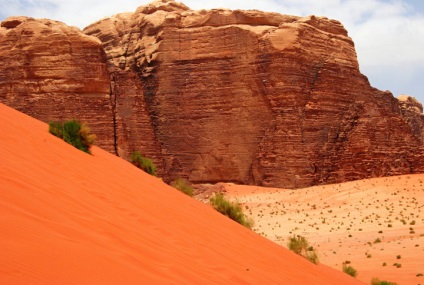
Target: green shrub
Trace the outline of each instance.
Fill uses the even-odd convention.
[[[288,244],[288,248],[295,253],[304,257],[313,263],[316,264],[319,262],[318,257],[312,246],[309,246],[309,244],[305,237],[298,235],[299,236],[294,236],[290,238]]]
[[[96,135],[90,134],[90,129],[86,124],[82,124],[76,120],[71,120],[63,123],[59,122],[49,122],[49,132],[54,135],[62,139],[66,142],[83,151],[90,154],[90,148],[94,142],[95,136]]]
[[[397,285],[397,283],[386,281],[382,281],[377,278],[373,278],[371,281],[371,285]]]
[[[193,190],[189,184],[188,181],[182,178],[179,178],[171,182],[171,186],[177,189],[187,195],[191,197],[193,196]]]
[[[63,124],[61,122],[53,121],[54,122],[49,122],[49,132],[59,138],[63,139]]]
[[[136,151],[131,154],[131,163],[137,167],[141,169],[151,175],[156,176],[156,167],[153,162],[149,159],[142,156],[140,152]]]
[[[253,225],[253,221],[244,215],[243,211],[240,204],[236,202],[232,202],[225,199],[223,195],[219,193],[211,197],[210,200],[211,204],[215,210],[244,226],[245,226],[250,229],[251,229]]]
[[[355,278],[356,278],[357,274],[358,274],[357,270],[353,268],[353,267],[349,265],[343,264],[343,272]]]

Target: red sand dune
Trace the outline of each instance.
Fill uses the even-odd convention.
[[[85,154],[48,133],[47,125],[0,104],[0,183],[1,187],[0,202],[0,284],[267,284],[364,284],[347,275],[323,265],[315,265],[272,242],[239,225],[216,212],[208,206],[184,195],[163,183],[160,179],[148,175],[123,160],[95,147],[92,155]]]

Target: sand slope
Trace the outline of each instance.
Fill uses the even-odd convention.
[[[0,104],[0,248],[0,284],[335,284],[362,284],[357,280],[322,265],[316,266],[217,213],[208,206],[184,195],[134,167],[129,163],[98,148],[94,148],[92,156],[77,150],[47,132],[47,125]]]
[[[358,279],[368,283],[374,277],[395,282],[399,285],[411,285],[424,284],[424,260],[424,174],[377,178],[332,185],[319,186],[295,190],[274,189],[226,184],[227,195],[242,202],[248,207],[247,212],[256,222],[255,231],[286,247],[289,236],[296,234],[305,236],[318,252],[321,262],[338,270],[342,270],[342,263],[348,261],[358,272]]]

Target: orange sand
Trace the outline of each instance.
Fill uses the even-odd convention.
[[[358,272],[357,278],[369,284],[373,277],[398,283],[398,285],[411,285],[424,284],[424,277],[416,276],[424,273],[424,174],[420,174],[356,181],[334,185],[319,186],[296,190],[274,189],[226,184],[227,195],[248,206],[244,211],[256,221],[255,231],[286,247],[289,236],[296,234],[305,236],[317,251],[321,262],[338,270],[342,270],[342,263],[348,261]],[[400,267],[395,266],[396,262]]]
[[[217,284],[363,284],[357,280],[323,265],[317,266],[230,220],[216,212],[208,206],[184,195],[163,183],[160,179],[149,176],[129,163],[94,146],[92,156],[78,150],[49,134],[47,125],[0,104],[0,188],[0,284]]]

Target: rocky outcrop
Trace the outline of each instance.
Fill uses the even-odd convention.
[[[43,19],[36,20],[28,17],[12,17],[1,22],[0,35],[0,98],[1,102],[27,114],[43,121],[62,120],[76,118],[86,122],[96,134],[98,138],[97,144],[109,151],[113,151],[113,137],[114,131],[110,98],[110,85],[109,74],[107,70],[107,60],[100,41],[96,38],[85,35],[77,28],[70,27],[60,22]]]
[[[366,77],[360,73],[353,42],[339,22],[325,18],[288,16],[257,11],[231,11],[222,9],[195,11],[176,1],[162,0],[139,8],[136,12],[121,14],[98,21],[85,29],[83,39],[90,42],[98,53],[86,61],[101,65],[107,91],[105,107],[97,108],[96,116],[108,114],[114,131],[106,134],[106,129],[92,128],[101,135],[99,142],[121,156],[127,157],[132,150],[139,150],[153,158],[162,171],[161,175],[167,180],[182,176],[195,183],[222,181],[292,188],[371,177],[424,171],[423,150],[423,118],[419,103],[411,99],[398,100],[389,93],[372,88]],[[0,41],[10,41],[10,31],[18,31],[22,24],[16,26],[10,19],[2,23]],[[0,87],[8,83],[11,76],[7,75],[0,80]],[[20,70],[31,70],[19,61],[15,61]],[[73,58],[74,52],[62,51],[68,58]],[[19,93],[23,102],[30,102],[24,93]],[[8,93],[7,98],[18,97],[14,91]],[[81,98],[85,92],[75,92],[75,98]],[[92,72],[91,68],[84,67],[79,70]],[[99,100],[94,95],[90,100]]]
[[[421,126],[411,130],[411,124],[398,102],[391,94],[382,92],[371,87],[366,77],[360,73],[353,43],[340,23],[336,21],[312,16],[304,18],[256,11],[230,11],[226,10],[192,11],[185,6],[173,1],[157,1],[148,6],[139,8],[134,14],[121,14],[98,22],[86,28],[85,33],[98,37],[103,43],[109,61],[123,70],[134,70],[143,84],[147,106],[151,113],[156,136],[161,145],[165,171],[170,177],[184,176],[194,182],[228,181],[276,186],[297,187],[377,176],[400,174],[423,169],[422,161],[415,161],[413,153],[422,145]]]
[[[398,99],[401,109],[402,114],[407,121],[415,135],[420,139],[423,144],[424,142],[424,121],[423,108],[422,104],[413,97],[406,95],[399,95]]]
[[[143,94],[142,83],[133,71],[124,71],[109,64],[101,43],[97,38],[85,35],[77,28],[68,26],[60,22],[43,19],[34,19],[26,17],[11,17],[0,23],[0,101],[14,108],[43,121],[66,120],[75,118],[87,123],[97,136],[96,145],[128,159],[132,151],[138,150],[155,161],[161,174],[162,164],[159,146],[155,139],[150,117]]]

